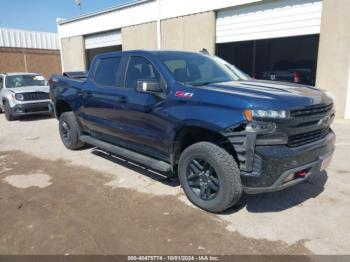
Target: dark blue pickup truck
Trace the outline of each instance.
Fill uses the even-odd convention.
[[[250,194],[280,190],[299,183],[307,179],[309,175],[318,173],[326,168],[329,163],[334,150],[335,136],[330,126],[335,114],[332,99],[324,92],[316,88],[288,83],[253,80],[232,65],[217,57],[202,53],[171,51],[128,51],[98,55],[93,61],[87,76],[81,74],[77,77],[68,73],[64,76],[53,75],[50,81],[50,92],[55,113],[59,121],[59,131],[64,145],[70,149],[78,149],[88,144],[167,174],[178,174],[181,185],[190,201],[201,208],[213,212],[220,212],[236,204],[243,192]]]

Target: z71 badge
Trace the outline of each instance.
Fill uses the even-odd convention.
[[[193,93],[186,92],[182,91],[177,91],[175,94],[176,98],[177,97],[192,98],[193,97]]]

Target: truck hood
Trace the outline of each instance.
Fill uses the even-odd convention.
[[[49,86],[27,86],[29,87],[24,87],[8,88],[8,90],[14,93],[22,93],[39,92],[44,92],[49,93]]]
[[[245,101],[245,107],[252,108],[260,108],[293,109],[320,104],[328,104],[332,103],[332,99],[321,90],[314,87],[290,83],[258,80],[246,80],[244,81],[237,81],[218,83],[200,87],[202,89],[209,90],[214,93],[223,93],[230,96],[232,100],[238,99],[241,101]],[[231,103],[236,102],[231,100]]]

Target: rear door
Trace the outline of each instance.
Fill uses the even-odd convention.
[[[93,136],[106,141],[115,142],[115,139],[119,137],[122,128],[119,123],[122,107],[120,105],[124,103],[125,95],[125,90],[122,83],[123,75],[123,67],[124,61],[122,55],[108,55],[108,57],[101,57],[96,63],[94,71],[90,74],[89,79],[85,84],[83,89],[82,89],[83,103],[82,113],[85,125]]]

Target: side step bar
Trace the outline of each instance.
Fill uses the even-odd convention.
[[[94,146],[101,149],[119,156],[121,156],[134,161],[137,163],[144,165],[156,170],[163,172],[168,172],[172,170],[172,168],[170,164],[160,160],[152,158],[136,152],[105,142],[97,139],[90,136],[83,135],[78,138],[83,142]]]

